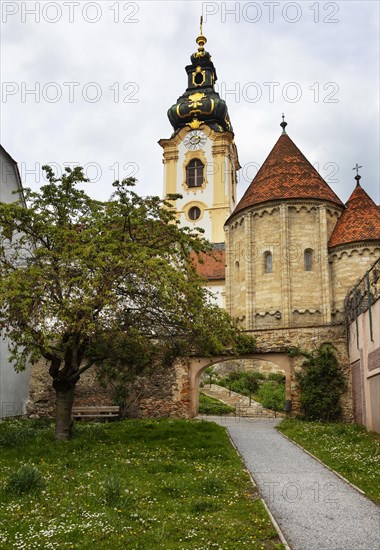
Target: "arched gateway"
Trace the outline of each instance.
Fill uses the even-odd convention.
[[[203,357],[189,357],[189,388],[190,416],[193,417],[197,414],[199,402],[200,378],[201,373],[207,368],[213,365],[233,360],[235,358],[230,355],[224,356],[217,356],[209,358]],[[237,359],[253,359],[263,361],[267,361],[276,365],[285,373],[286,379],[286,400],[291,399],[291,361],[289,355],[284,353],[268,352],[245,355]]]
[[[200,375],[208,366],[234,361],[254,360],[273,364],[286,374],[286,399],[292,399],[294,404],[294,388],[292,396],[292,384],[294,372],[293,360],[286,352],[272,351],[261,351],[254,354],[247,354],[236,356],[229,354],[211,357],[195,356],[180,357],[170,366],[157,366],[141,375],[128,387],[125,411],[125,416],[130,417],[148,418],[153,417],[191,418],[197,415],[199,400]],[[44,361],[40,361],[33,366],[28,413],[38,416],[55,415],[55,396],[50,382],[46,377],[46,366]],[[75,394],[75,406],[81,406],[114,404],[114,394],[110,388],[100,388],[95,370],[90,369],[83,373],[76,387]]]

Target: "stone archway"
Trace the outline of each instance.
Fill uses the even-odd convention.
[[[210,358],[200,357],[193,357],[189,358],[190,362],[189,367],[189,371],[190,411],[190,418],[197,415],[199,403],[200,377],[201,373],[207,368],[216,364],[233,360],[234,358],[230,356],[218,356]],[[285,373],[286,379],[286,400],[291,399],[291,361],[290,356],[284,353],[270,352],[266,353],[262,352],[262,353],[251,354],[240,357],[239,359],[253,359],[270,362],[275,364]]]

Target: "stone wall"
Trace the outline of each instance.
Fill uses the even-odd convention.
[[[47,361],[42,359],[32,366],[29,394],[29,400],[27,406],[27,414],[32,417],[37,416],[44,416],[55,417],[55,391],[52,387],[52,379],[49,374],[49,367]],[[114,404],[111,390],[103,388],[98,382],[95,369],[90,369],[83,373],[75,388],[75,405],[109,405]]]
[[[125,408],[123,414],[127,417],[190,417],[189,367],[187,360],[180,360],[172,367],[153,367],[129,386],[126,396]],[[48,367],[46,361],[42,360],[32,366],[29,400],[27,407],[27,415],[34,417],[55,416],[55,392],[52,386],[52,380],[48,372]],[[97,371],[95,367],[83,373],[75,388],[75,394],[74,405],[89,406],[110,405],[115,404],[115,393],[111,387],[105,388],[100,385],[97,375]]]
[[[332,307],[333,316],[338,320],[342,318],[343,314],[344,299],[349,291],[373,264],[376,259],[380,257],[380,246],[371,243],[363,244],[357,243],[352,245],[344,245],[333,250],[330,254],[331,277],[332,283],[332,296],[333,300]]]
[[[214,372],[220,377],[225,377],[232,372],[238,371],[251,372],[249,371],[259,372],[265,375],[273,373],[283,373],[284,371],[276,364],[266,360],[254,359],[240,359],[232,361],[228,361],[215,365]],[[209,376],[206,374],[202,374],[202,379],[206,384],[209,380]]]
[[[297,347],[310,352],[322,343],[327,341],[332,343],[335,347],[337,356],[339,363],[343,370],[346,379],[347,385],[346,391],[342,397],[343,420],[350,423],[353,419],[352,408],[352,386],[350,364],[345,334],[345,330],[343,325],[323,325],[314,327],[292,328],[273,330],[257,330],[250,333],[256,337],[258,349],[267,352],[283,352],[292,347]],[[301,369],[304,358],[300,357],[291,357],[291,373],[292,371],[291,384],[292,414],[297,414],[299,411],[299,393],[296,380],[295,373]]]
[[[192,415],[192,389],[190,373],[191,359],[180,359],[171,367],[154,366],[147,371],[128,388],[124,413],[125,417],[172,417],[187,418]],[[290,348],[296,346],[309,351],[325,341],[331,341],[337,349],[337,356],[346,376],[348,387],[342,401],[345,421],[352,421],[351,388],[351,375],[343,325],[270,330],[258,330],[249,333],[256,337],[259,353],[267,354],[271,352],[286,354]],[[30,391],[29,414],[33,416],[54,416],[55,408],[55,397],[46,363],[41,361],[33,367]],[[75,405],[105,405],[114,403],[113,390],[101,388],[97,380],[96,369],[89,369],[81,378],[77,385],[75,395]],[[299,412],[299,397],[295,375],[295,372],[301,368],[302,357],[291,358],[290,393],[292,404],[292,415]],[[209,365],[210,361],[204,360],[203,369]]]
[[[240,320],[242,326],[247,330],[327,324],[331,321],[332,292],[327,243],[330,235],[341,212],[341,208],[310,200],[293,201],[262,204],[243,211],[230,222],[226,232],[226,307],[231,316]],[[272,255],[272,264],[270,272],[266,268],[265,258],[268,253]],[[305,261],[306,250],[311,256],[311,263],[306,270]],[[358,264],[355,275],[362,268]]]

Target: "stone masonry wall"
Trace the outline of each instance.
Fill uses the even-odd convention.
[[[141,418],[148,417],[170,417],[189,418],[191,409],[190,380],[190,365],[188,360],[180,359],[171,367],[153,367],[131,385],[128,391],[124,416]],[[331,341],[337,349],[337,356],[347,378],[347,390],[342,400],[345,421],[352,421],[351,375],[343,325],[269,330],[259,330],[251,332],[256,338],[259,352],[279,352],[286,353],[290,347],[298,346],[303,349],[310,351],[325,341]],[[45,362],[41,361],[33,366],[28,411],[31,416],[55,416],[55,395]],[[103,405],[114,404],[113,392],[101,387],[98,382],[95,369],[90,369],[81,378],[77,385],[74,405]],[[291,384],[292,414],[299,412],[299,398],[295,376],[295,372],[301,368],[302,357],[291,358],[292,367]]]
[[[267,329],[276,329],[281,327],[318,325],[331,323],[331,301],[332,293],[327,242],[340,213],[340,208],[314,201],[304,201],[300,200],[287,203],[275,203],[260,205],[240,213],[230,222],[226,235],[226,307],[231,316],[240,320],[242,325],[246,330]],[[266,272],[265,257],[269,252],[272,256],[272,272]],[[311,254],[311,265],[305,268],[305,251]],[[360,272],[361,264],[356,268]]]
[[[29,400],[27,406],[27,414],[30,416],[44,416],[55,417],[55,391],[52,387],[52,380],[48,371],[49,367],[46,361],[42,359],[32,366],[32,370],[29,391]],[[81,376],[75,390],[75,405],[97,406],[98,405],[109,405],[113,404],[113,399],[111,391],[101,387],[97,379],[95,369],[90,369]]]
[[[330,254],[330,263],[331,273],[333,302],[332,309],[334,316],[339,319],[338,314],[343,315],[343,310],[344,300],[347,294],[358,280],[362,278],[366,271],[372,266],[376,259],[380,257],[380,247],[374,244],[361,245],[357,244],[339,247]]]
[[[127,417],[189,417],[190,405],[190,395],[189,366],[186,360],[180,360],[172,367],[153,367],[142,376],[137,379],[128,389],[126,400],[126,406],[123,414]],[[32,373],[27,411],[28,415],[34,417],[55,416],[55,392],[52,386],[52,380],[48,373],[48,367],[45,360],[41,360],[32,367]],[[74,406],[95,406],[115,404],[115,397],[111,387],[107,389],[101,386],[98,381],[96,367],[85,372],[76,385],[75,392]]]
[[[303,350],[310,351],[314,349],[323,342],[330,341],[335,347],[338,360],[344,372],[347,384],[346,391],[342,397],[343,420],[350,423],[353,419],[352,408],[352,386],[350,364],[347,345],[345,335],[345,330],[343,325],[324,325],[316,327],[292,328],[273,330],[257,330],[250,333],[256,337],[258,350],[278,352],[285,351],[292,347],[297,346]],[[301,369],[304,358],[300,357],[291,357],[292,375],[291,386],[292,414],[297,414],[299,411],[299,394],[295,377],[295,373]]]

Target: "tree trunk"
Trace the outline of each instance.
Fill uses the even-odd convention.
[[[60,440],[68,440],[71,433],[72,417],[71,419],[74,396],[75,385],[58,385],[62,387],[56,387],[56,420],[55,439]]]

